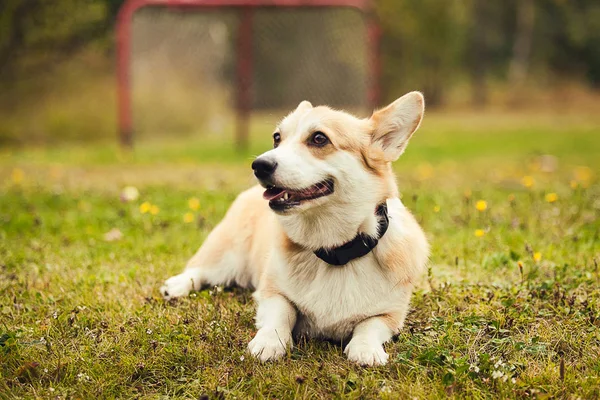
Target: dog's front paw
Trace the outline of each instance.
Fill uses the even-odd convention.
[[[253,340],[249,343],[248,348],[249,352],[255,357],[262,361],[275,360],[281,358],[286,354],[286,350],[288,343],[291,343],[291,333],[281,333],[274,329],[260,329],[257,333]]]
[[[160,289],[160,291],[164,298],[168,300],[179,297],[186,296],[193,290],[195,285],[194,278],[189,272],[185,272],[178,275],[172,277],[166,280],[164,284]]]
[[[371,343],[367,340],[359,339],[352,339],[346,347],[344,351],[349,360],[363,366],[371,366],[384,365],[387,363],[389,356],[380,344],[376,343]]]

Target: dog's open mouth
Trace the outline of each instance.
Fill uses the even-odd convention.
[[[269,186],[262,196],[269,201],[269,206],[274,210],[279,211],[288,209],[301,204],[302,202],[312,200],[332,194],[334,190],[334,183],[332,179],[327,179],[307,188],[299,190],[292,190],[273,186]]]

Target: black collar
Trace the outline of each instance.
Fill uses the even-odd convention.
[[[387,230],[389,223],[389,217],[386,203],[385,202],[376,208],[376,215],[380,217],[378,227],[378,234],[376,238],[363,233],[358,233],[356,237],[350,241],[338,247],[329,249],[323,248],[318,249],[314,253],[317,257],[329,264],[337,266],[342,266],[353,260],[364,256],[374,249]]]

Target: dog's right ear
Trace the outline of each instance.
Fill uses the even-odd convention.
[[[303,100],[298,106],[296,110],[297,111],[307,110],[313,108],[313,106],[309,101]]]
[[[389,162],[397,160],[404,151],[413,133],[418,129],[424,113],[424,98],[421,93],[416,91],[408,93],[381,110],[374,112],[370,119],[374,128],[372,140],[372,146],[383,152],[384,159]]]

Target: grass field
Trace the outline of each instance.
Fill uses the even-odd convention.
[[[251,152],[238,156],[228,140],[143,141],[133,154],[119,153],[113,145],[75,146],[47,149],[4,150],[0,155],[0,398],[258,398],[523,398],[600,398],[600,116],[591,114],[429,114],[404,156],[395,165],[404,203],[414,212],[430,238],[433,249],[429,273],[419,284],[405,328],[397,339],[385,346],[391,360],[386,367],[361,368],[347,362],[338,344],[319,341],[300,342],[283,361],[261,365],[244,352],[254,333],[251,292],[213,288],[170,303],[161,299],[157,290],[163,280],[180,271],[239,191],[253,184],[249,160],[269,147],[270,120],[257,125]],[[140,197],[127,203],[119,199],[123,187],[131,185],[139,189]]]

